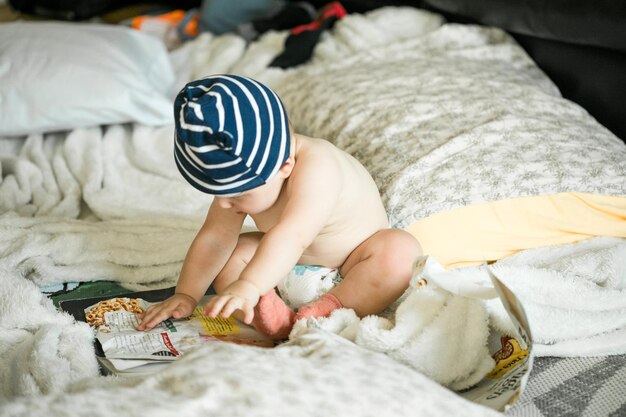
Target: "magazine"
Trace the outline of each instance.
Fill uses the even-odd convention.
[[[167,319],[151,330],[143,331],[136,330],[139,320],[136,314],[145,312],[152,303],[141,298],[125,297],[118,297],[102,300],[84,308],[85,320],[94,330],[101,351],[97,358],[105,373],[120,374],[132,374],[153,372],[184,355],[202,343],[220,343],[227,342],[251,345],[262,347],[273,347],[276,343],[259,333],[253,328],[233,318],[209,317],[204,314],[202,307],[213,294],[203,298],[190,317],[179,319]]]
[[[478,299],[488,299],[499,298],[515,330],[515,334],[503,334],[492,327],[487,343],[488,350],[495,362],[494,367],[478,384],[457,393],[464,398],[499,411],[504,411],[517,401],[525,388],[533,364],[532,337],[524,309],[516,295],[497,277],[492,268],[485,263],[484,267],[490,280],[469,276],[459,280],[457,275],[446,274],[444,268],[428,256],[421,256],[416,259],[413,270],[412,285],[419,286],[429,283],[460,296]]]
[[[532,347],[532,337],[526,315],[522,305],[519,300],[511,290],[502,283],[489,267],[486,267],[495,289],[517,331],[517,336],[492,332],[488,345],[496,364],[493,370],[482,379],[481,383],[459,394],[467,399],[500,411],[505,411],[513,405],[520,397],[526,386],[532,367],[533,360]]]
[[[254,328],[231,318],[211,318],[203,314],[201,307],[215,294],[206,295],[190,317],[176,320],[168,319],[150,331],[138,331],[134,328],[139,322],[136,314],[144,311],[153,303],[145,299],[161,300],[172,294],[173,290],[159,290],[133,294],[98,301],[76,300],[61,306],[77,318],[87,321],[96,333],[97,358],[104,372],[110,374],[129,374],[152,373],[182,356],[201,343],[214,343],[231,342],[272,348],[277,343],[258,333]],[[532,366],[532,338],[524,310],[518,298],[499,280],[490,267],[486,266],[492,285],[480,284],[464,281],[444,282],[434,276],[428,277],[434,284],[460,295],[476,298],[500,298],[517,331],[516,335],[492,333],[489,340],[489,349],[496,363],[495,368],[476,385],[459,393],[464,398],[501,411],[505,410],[517,401],[524,389]],[[419,258],[415,265],[414,279],[420,278],[428,257]]]

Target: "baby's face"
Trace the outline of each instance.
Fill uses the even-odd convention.
[[[280,185],[282,185],[282,181],[277,181],[277,178],[273,178],[267,183],[258,187],[233,196],[215,196],[214,200],[221,208],[251,215],[262,213],[272,207],[278,198],[280,191]]]

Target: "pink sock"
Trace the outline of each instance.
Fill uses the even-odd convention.
[[[295,319],[296,321],[302,318],[317,317],[328,317],[332,311],[343,307],[342,303],[332,294],[327,293],[322,295],[316,300],[298,309]]]
[[[287,338],[295,322],[295,314],[278,295],[273,288],[271,291],[261,297],[254,309],[254,317],[252,323],[255,328],[263,334],[273,339],[283,339]]]

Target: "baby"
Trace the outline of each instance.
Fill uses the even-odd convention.
[[[216,75],[187,84],[176,98],[174,107],[176,128],[175,139],[175,160],[181,174],[195,188],[214,197],[206,218],[186,255],[174,295],[140,315],[139,330],[150,329],[169,317],[180,318],[190,315],[211,283],[217,294],[203,308],[210,317],[234,315],[269,337],[280,339],[287,337],[295,321],[301,318],[328,316],[333,310],[343,307],[352,308],[360,317],[380,312],[399,297],[408,286],[414,259],[421,254],[421,247],[414,237],[403,230],[389,228],[388,221],[377,187],[366,169],[354,158],[327,141],[294,133],[290,128],[284,107],[275,92],[256,81],[239,75]],[[337,268],[343,280],[327,293],[294,312],[278,296],[274,287],[298,264]],[[240,233],[247,215],[254,220],[259,232]]]

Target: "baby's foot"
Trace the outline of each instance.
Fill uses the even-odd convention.
[[[341,302],[332,294],[327,293],[322,295],[316,300],[298,309],[295,320],[312,317],[328,317],[332,311],[343,307]]]
[[[254,317],[252,323],[255,328],[263,334],[273,339],[286,339],[288,336],[295,322],[295,314],[277,294],[273,288],[270,292],[261,297],[254,309]]]

